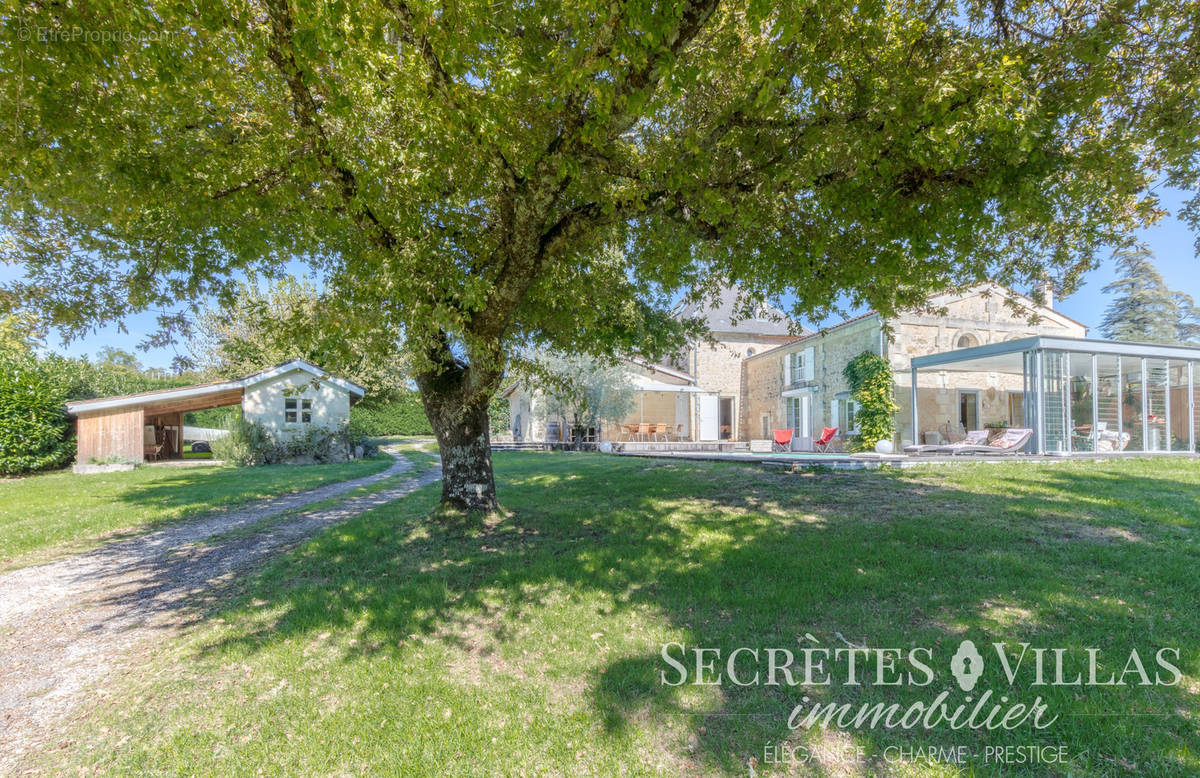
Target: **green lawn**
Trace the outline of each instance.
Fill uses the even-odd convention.
[[[47,756],[49,769],[117,774],[486,775],[748,774],[752,757],[760,774],[1035,775],[1194,775],[1200,770],[1197,684],[1200,637],[1200,467],[1193,461],[978,465],[891,472],[771,474],[749,466],[567,454],[501,453],[494,458],[508,516],[483,523],[428,521],[437,486],[329,530],[248,580],[243,595],[207,618],[190,637],[105,691],[63,749]],[[1180,647],[1181,684],[1155,687],[1034,687],[1025,671],[1010,690],[993,654],[979,686],[1030,704],[1039,694],[1058,720],[1047,729],[1006,732],[788,729],[788,712],[806,696],[815,701],[914,703],[948,690],[957,705],[964,697],[947,672],[953,650],[967,637],[986,650],[993,641],[1067,648],[1077,668],[1088,646],[1102,649],[1102,668],[1120,672],[1131,649],[1138,648],[1152,676],[1158,647]],[[718,648],[844,647],[841,639],[873,647],[930,648],[937,681],[926,687],[876,685],[877,660],[861,665],[862,686],[846,685],[843,660],[830,687],[662,685],[662,643]],[[985,747],[1065,746],[1069,764],[1000,766],[982,760]],[[813,748],[814,761],[785,768],[764,763],[764,748],[782,743]],[[962,767],[917,759],[910,749],[965,745],[974,753]],[[866,764],[837,763],[832,750],[862,747]]]
[[[133,471],[83,476],[64,471],[0,482],[0,570],[41,561],[51,556],[93,546],[104,539],[152,529],[166,522],[275,495],[311,489],[323,484],[367,475],[387,469],[390,457],[326,465],[241,468],[207,465],[185,466],[143,466]]]

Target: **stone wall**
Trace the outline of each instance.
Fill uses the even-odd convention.
[[[792,339],[791,336],[761,336],[733,333],[714,333],[715,343],[703,341],[695,344],[683,358],[679,368],[696,378],[696,385],[705,392],[713,392],[725,397],[733,398],[734,404],[732,418],[734,428],[732,432],[733,440],[743,440],[756,436],[756,427],[745,425],[745,394],[743,390],[743,364],[750,358],[768,351]],[[693,429],[698,427],[698,418],[693,418]]]
[[[880,353],[879,317],[872,315],[836,327],[747,360],[745,366],[743,427],[749,430],[753,439],[762,437],[765,416],[770,429],[786,428],[786,405],[781,393],[788,388],[785,384],[788,359],[791,354],[812,348],[814,362],[812,428],[817,435],[821,428],[830,424],[832,403],[837,394],[848,391],[849,387],[842,373],[844,366],[853,358],[864,351]]]
[[[814,363],[812,427],[815,435],[831,423],[833,401],[850,388],[841,373],[847,363],[861,352],[885,353],[893,368],[896,384],[898,444],[912,440],[910,370],[913,357],[1039,335],[1086,337],[1086,327],[1045,308],[1038,311],[1043,319],[1034,327],[1026,317],[1005,305],[1000,292],[987,297],[977,291],[957,299],[948,296],[943,300],[945,315],[908,313],[891,320],[892,330],[887,344],[881,343],[881,317],[869,315],[745,360],[741,390],[742,402],[741,425],[754,438],[763,437],[764,417],[768,430],[786,427],[785,386],[788,355],[813,347]],[[960,390],[976,390],[979,398],[979,424],[1003,421],[1018,425],[1023,420],[1014,416],[1009,396],[1022,392],[1022,375],[1018,372],[953,372],[921,374],[918,397],[921,431],[958,427]]]
[[[897,424],[897,443],[904,444],[914,440],[911,418],[911,361],[914,357],[950,351],[970,345],[984,345],[1040,335],[1079,338],[1087,336],[1086,327],[1050,310],[1040,309],[1041,320],[1036,326],[1029,323],[1026,315],[1013,311],[998,293],[987,297],[977,293],[945,302],[946,316],[918,313],[903,314],[892,320],[893,333],[888,344],[888,355],[896,376]],[[1010,396],[1022,394],[1023,375],[1017,370],[996,372],[923,371],[918,380],[918,409],[920,428],[916,442],[923,442],[924,432],[937,431],[944,439],[948,430],[952,439],[964,433],[959,427],[959,394],[961,390],[978,391],[979,425],[1002,421],[1017,426],[1023,423],[1019,407],[1014,409]]]

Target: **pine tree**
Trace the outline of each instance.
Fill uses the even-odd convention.
[[[1190,295],[1169,289],[1153,262],[1153,255],[1145,246],[1118,250],[1113,254],[1122,277],[1103,288],[1103,292],[1117,295],[1108,308],[1101,325],[1101,332],[1107,338],[1125,341],[1161,343],[1179,343],[1197,340],[1200,336],[1200,313]]]

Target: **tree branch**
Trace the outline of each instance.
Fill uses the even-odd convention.
[[[359,198],[359,184],[353,171],[338,161],[321,120],[319,108],[303,77],[292,46],[294,23],[287,0],[265,0],[270,19],[271,41],[268,47],[268,55],[285,80],[292,98],[293,113],[302,130],[312,139],[313,150],[326,172],[338,183],[341,196],[346,203],[352,217],[377,246],[392,252],[399,244],[397,238],[377,217],[371,208]]]

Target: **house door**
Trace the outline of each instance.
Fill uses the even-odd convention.
[[[1024,395],[1020,392],[1010,392],[1008,396],[1009,402],[1009,425],[1015,427],[1022,427],[1026,426],[1026,422],[1024,406]]]
[[[965,431],[970,431],[979,429],[978,400],[978,393],[974,391],[959,391],[960,423]]]
[[[731,440],[733,437],[733,398],[720,398],[719,403],[719,417],[720,429],[719,431],[721,440]]]
[[[702,393],[699,397],[699,413],[700,419],[699,426],[700,440],[707,441],[713,441],[718,440],[719,430],[719,398],[715,395]]]

